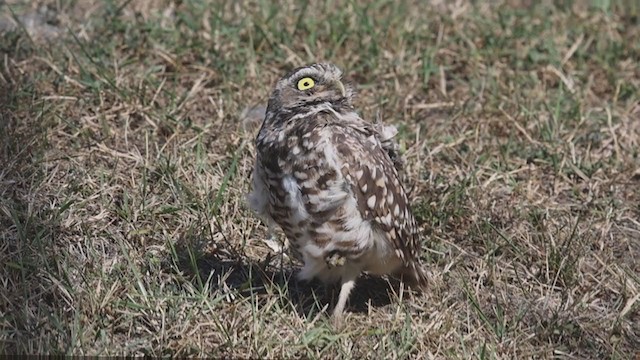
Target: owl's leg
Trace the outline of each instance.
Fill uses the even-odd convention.
[[[355,285],[358,274],[348,274],[343,277],[341,283],[340,291],[337,304],[336,305],[333,312],[333,319],[335,323],[340,324],[343,316],[344,309],[350,294]]]

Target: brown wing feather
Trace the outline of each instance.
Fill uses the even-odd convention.
[[[336,146],[337,153],[344,159],[344,163],[349,165],[342,167],[342,174],[350,184],[352,192],[356,197],[362,216],[384,232],[389,240],[393,245],[399,257],[408,265],[418,260],[420,247],[415,221],[410,211],[406,194],[402,186],[394,163],[390,158],[388,149],[383,148],[377,132],[370,126],[361,125],[356,128],[345,126],[341,132],[335,132],[333,142]]]

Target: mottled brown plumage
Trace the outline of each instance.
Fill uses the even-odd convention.
[[[421,248],[419,233],[398,174],[399,158],[393,138],[396,132],[394,127],[367,123],[356,112],[352,104],[353,93],[350,87],[343,84],[341,71],[332,64],[314,64],[306,67],[295,69],[278,82],[270,98],[264,122],[256,139],[257,156],[253,176],[253,190],[249,197],[252,208],[268,222],[280,226],[289,240],[294,254],[305,263],[298,276],[301,280],[309,280],[315,277],[326,283],[340,282],[342,288],[333,315],[339,319],[357,278],[363,271],[374,275],[401,274],[417,285],[425,286],[427,278],[419,260]]]

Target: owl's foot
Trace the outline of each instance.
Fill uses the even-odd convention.
[[[338,315],[334,314],[333,315],[331,319],[331,323],[334,329],[337,330],[341,330],[343,326],[344,322],[344,313],[343,315],[342,313]]]
[[[346,258],[341,254],[337,251],[333,251],[331,252],[325,256],[325,261],[330,269],[331,268],[342,266],[346,263]]]

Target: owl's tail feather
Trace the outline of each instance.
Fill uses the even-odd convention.
[[[428,275],[424,267],[421,263],[417,262],[413,262],[408,264],[402,268],[401,275],[402,279],[411,286],[417,288],[421,290],[426,290],[428,283]]]

